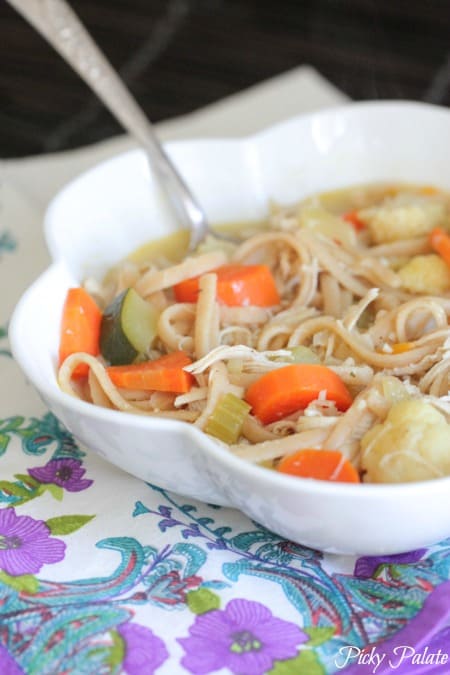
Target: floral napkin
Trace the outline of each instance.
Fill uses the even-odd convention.
[[[450,629],[447,624],[450,607],[450,541],[397,556],[351,558],[325,555],[281,538],[235,510],[194,502],[125,474],[81,446],[42,403],[12,359],[7,336],[9,317],[21,293],[49,263],[40,226],[36,226],[35,208],[13,184],[3,182],[0,199],[0,675],[152,674],[319,675],[338,672],[412,675],[450,672]]]

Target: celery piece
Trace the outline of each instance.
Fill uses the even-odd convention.
[[[295,363],[300,363],[317,364],[321,362],[317,354],[309,348],[303,345],[299,345],[292,348],[290,348],[291,356],[290,360]]]
[[[251,409],[251,406],[233,394],[228,392],[221,397],[204,427],[204,431],[209,434],[228,444],[233,444],[238,440],[246,417]]]
[[[274,460],[264,460],[257,463],[261,466],[270,470],[275,470],[275,464]]]

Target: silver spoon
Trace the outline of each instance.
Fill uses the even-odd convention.
[[[72,67],[98,96],[122,125],[139,143],[146,151],[152,168],[174,211],[180,226],[190,229],[189,251],[194,250],[207,234],[229,239],[211,231],[204,212],[169,158],[156,136],[150,122],[145,114],[71,8],[65,0],[6,0],[31,23]]]

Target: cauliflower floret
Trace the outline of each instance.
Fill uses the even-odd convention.
[[[324,235],[334,240],[340,241],[343,245],[355,246],[356,242],[356,234],[354,228],[347,222],[341,218],[334,215],[320,206],[303,206],[298,213],[298,220],[300,227],[305,228]]]
[[[396,196],[385,199],[381,205],[367,208],[358,211],[358,217],[368,226],[373,242],[379,244],[427,234],[436,226],[446,226],[448,215],[445,203],[439,196],[427,196],[408,193],[403,193]]]
[[[441,294],[450,289],[450,268],[440,256],[436,254],[420,255],[414,257],[397,272],[401,280],[403,288],[414,293]]]
[[[384,423],[376,425],[364,435],[361,442],[362,450],[361,468],[366,471],[365,481],[375,483],[395,483],[427,480],[450,474],[450,426],[443,415],[430,404],[419,400],[403,400],[392,406]]]

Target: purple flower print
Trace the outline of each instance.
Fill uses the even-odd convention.
[[[64,542],[50,536],[50,531],[45,522],[26,516],[17,516],[13,508],[5,508],[0,510],[0,569],[10,575],[15,576],[26,574],[31,574],[39,572],[44,563],[55,563],[63,559],[66,546]]]
[[[70,458],[57,459],[51,460],[44,466],[31,469],[27,471],[33,478],[43,484],[52,483],[57,485],[65,489],[70,492],[77,492],[88,488],[94,481],[82,478],[85,473],[85,469],[81,465],[81,461]]]
[[[380,565],[407,564],[418,562],[423,557],[427,551],[427,549],[423,548],[400,554],[387,555],[383,556],[366,556],[358,558],[355,565],[354,572],[354,576],[361,578],[371,578]]]
[[[233,674],[262,675],[272,669],[275,660],[285,660],[297,656],[299,645],[308,640],[308,636],[297,626],[293,623],[274,617],[269,609],[258,602],[235,599],[229,602],[225,610],[213,610],[197,616],[190,630],[190,637],[178,639],[186,653],[181,662],[186,669],[197,675],[203,675],[227,667]]]
[[[22,669],[17,663],[12,656],[4,646],[0,645],[0,672],[3,675],[24,675],[24,671]]]
[[[119,626],[117,630],[124,641],[126,646],[125,657],[122,666],[127,675],[152,675],[168,657],[168,652],[163,641],[158,637],[149,629],[141,625],[128,622]]]

